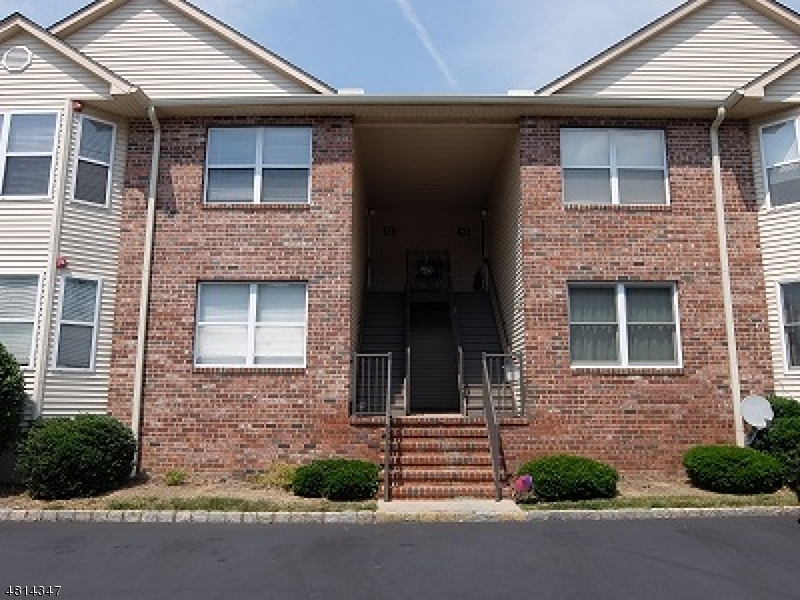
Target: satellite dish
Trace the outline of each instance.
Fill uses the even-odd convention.
[[[741,414],[743,419],[746,423],[759,430],[766,428],[775,415],[769,402],[763,396],[747,396],[741,403]]]

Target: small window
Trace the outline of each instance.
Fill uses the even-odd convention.
[[[653,204],[662,205],[668,203],[666,157],[664,132],[659,130],[614,129],[561,129],[561,155],[563,179],[563,197],[565,203],[600,204]]]
[[[800,367],[800,283],[787,283],[781,285],[782,317],[784,349],[785,362],[787,369],[794,369]]]
[[[101,206],[108,206],[110,197],[114,139],[115,128],[112,124],[83,116],[81,120],[80,137],[75,172],[73,199]]]
[[[674,285],[619,285],[572,285],[569,290],[570,354],[572,364],[576,366],[602,366],[645,367],[678,366],[679,362],[678,328]]]
[[[195,347],[195,364],[201,366],[305,367],[305,357],[307,322],[307,287],[305,283],[200,283],[198,290],[197,325]]]
[[[70,277],[63,277],[62,282],[57,348],[55,366],[61,369],[69,369],[90,370],[94,368],[95,348],[98,324],[100,291],[100,281],[95,279],[85,279]]]
[[[209,129],[206,178],[206,203],[305,203],[309,202],[311,161],[311,129],[306,127],[269,127],[265,128],[213,128]]]
[[[767,193],[767,206],[776,207],[800,202],[800,154],[798,150],[798,123],[796,119],[761,127],[762,156]]]
[[[0,275],[0,343],[13,355],[20,366],[31,366],[33,362],[34,336],[39,294],[39,277],[35,275]]]
[[[7,197],[49,197],[51,193],[51,186],[55,147],[57,117],[55,113],[6,113],[0,117],[0,195]]]

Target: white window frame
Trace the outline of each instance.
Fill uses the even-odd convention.
[[[677,286],[674,282],[626,282],[622,283],[588,282],[575,281],[568,284],[568,334],[570,350],[570,364],[572,369],[601,369],[618,368],[636,370],[646,369],[650,370],[659,369],[668,370],[681,369],[683,364],[680,319]],[[675,363],[643,363],[637,362],[631,363],[629,359],[627,301],[626,289],[634,288],[669,288],[671,293],[673,314],[675,321]],[[617,349],[618,361],[612,362],[572,362],[571,353],[572,336],[571,329],[573,323],[570,311],[570,293],[572,289],[591,288],[613,288],[615,292],[615,306],[617,317],[615,324],[617,328]]]
[[[42,302],[42,292],[43,280],[42,273],[38,272],[10,270],[0,271],[0,278],[5,277],[37,277],[36,305],[34,310],[30,356],[29,355],[28,364],[20,367],[21,371],[32,371],[35,367],[35,362],[37,342],[37,334],[41,318]],[[1,322],[10,323],[20,323],[24,321],[12,320],[4,320]]]
[[[196,296],[195,333],[195,342],[193,354],[193,366],[198,369],[260,369],[269,370],[292,369],[305,369],[307,365],[309,286],[307,281],[266,281],[252,282],[230,281],[212,281],[198,282]],[[245,363],[240,365],[232,364],[226,364],[198,363],[198,352],[196,343],[201,326],[221,324],[232,326],[247,326],[247,351]],[[265,325],[291,327],[297,327],[302,326],[304,330],[303,341],[303,353],[302,362],[295,364],[278,365],[256,364],[255,357],[256,327]],[[248,322],[232,322],[200,321],[199,316],[201,290],[204,285],[249,285]],[[304,322],[286,322],[274,323],[257,321],[258,289],[261,285],[270,286],[280,286],[303,285],[305,290]]]
[[[791,325],[786,322],[784,306],[784,286],[792,284],[796,284],[800,285],[800,277],[779,280],[775,283],[776,297],[778,303],[777,308],[779,319],[783,372],[787,375],[800,373],[800,365],[794,366],[790,364],[790,356],[788,342],[787,327]]]
[[[609,165],[576,165],[564,166],[563,149],[560,154],[560,160],[562,183],[562,201],[563,205],[618,206],[633,206],[656,207],[667,206],[671,205],[666,133],[664,129],[640,127],[630,128],[616,128],[566,127],[560,129],[559,147],[563,148],[563,135],[565,131],[580,132],[607,132],[609,139]],[[661,169],[663,174],[663,182],[665,194],[665,203],[624,203],[620,202],[619,179],[619,169],[632,170],[655,171],[658,167],[628,166],[618,164],[618,145],[616,141],[621,133],[628,133],[637,131],[658,133],[661,139],[662,159]],[[566,169],[575,170],[588,169],[608,169],[610,176],[611,203],[599,202],[591,202],[569,201],[564,197],[565,181],[564,173]]]
[[[59,283],[60,287],[58,297],[58,316],[51,362],[51,368],[55,371],[90,373],[94,372],[96,368],[96,358],[103,290],[103,277],[78,274],[61,275]],[[89,367],[63,367],[58,365],[58,357],[60,345],[61,331],[62,324],[71,325],[88,326],[87,322],[67,321],[62,318],[67,279],[89,280],[98,282],[95,303],[95,318],[92,324],[92,344]]]
[[[93,116],[85,115],[81,115],[76,139],[71,188],[71,200],[84,205],[100,208],[109,208],[111,204],[111,199],[113,184],[113,168],[116,154],[117,128],[116,124],[110,121]],[[110,162],[106,164],[95,159],[87,158],[81,156],[81,144],[83,125],[87,119],[111,126],[112,130],[112,136],[110,152]],[[78,168],[80,161],[103,166],[108,168],[108,175],[106,189],[105,200],[102,204],[78,198],[76,195],[77,190]]]
[[[12,110],[0,112],[3,118],[0,128],[0,200],[47,200],[53,197],[54,176],[57,159],[57,150],[59,142],[59,136],[61,121],[61,115],[59,111],[49,110]],[[32,114],[48,114],[56,117],[53,135],[53,146],[49,154],[51,159],[50,170],[48,177],[48,190],[46,195],[2,195],[6,170],[6,161],[8,157],[8,142],[11,121],[15,115],[30,115]],[[12,157],[23,156],[45,156],[45,153],[20,153],[16,152],[11,154]]]
[[[288,204],[301,206],[310,204],[312,187],[313,145],[313,127],[304,125],[281,125],[277,126],[245,126],[223,127],[210,127],[207,131],[206,153],[204,178],[204,205],[234,204],[246,206],[255,204],[274,205]],[[212,131],[227,129],[256,129],[256,154],[254,163],[235,163],[220,165],[210,165],[211,137]],[[309,139],[309,149],[308,160],[306,164],[286,163],[264,163],[263,146],[267,130],[294,129],[307,131]],[[209,172],[213,169],[250,169],[254,170],[254,196],[253,201],[234,201],[216,202],[208,200],[209,180]],[[264,169],[284,169],[291,170],[306,169],[308,173],[307,194],[305,201],[301,202],[288,202],[284,200],[261,200]]]
[[[765,141],[763,130],[774,126],[792,122],[794,126],[795,140],[798,146],[798,152],[800,156],[800,116],[793,116],[762,124],[758,127],[759,136],[759,148],[761,161],[762,177],[764,192],[764,207],[768,210],[782,210],[797,207],[800,202],[800,198],[795,202],[773,206],[771,200],[771,191],[769,181],[768,169],[771,167],[779,167],[794,164],[800,165],[800,159],[781,162],[773,165],[767,165],[766,158]]]

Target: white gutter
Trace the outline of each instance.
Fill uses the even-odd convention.
[[[141,280],[141,287],[134,380],[134,387],[132,405],[131,428],[137,440],[138,448],[137,452],[136,469],[138,470],[140,450],[140,435],[142,411],[142,397],[144,381],[144,371],[151,273],[156,210],[156,204],[161,146],[161,128],[155,109],[151,104],[148,108],[147,113],[153,129],[153,143],[147,203],[147,211],[145,235],[145,244]]]
[[[732,290],[727,239],[727,229],[724,202],[724,196],[721,166],[719,136],[719,128],[726,117],[729,101],[725,105],[718,107],[717,116],[710,128],[714,193],[723,295],[724,310],[729,366],[729,373],[736,444],[743,447],[745,443],[745,437],[740,405],[741,399],[738,354],[735,331]],[[734,95],[730,99],[734,104],[741,96]]]
[[[45,271],[45,277],[42,295],[44,301],[41,314],[41,325],[36,360],[33,397],[34,403],[34,417],[41,416],[44,406],[44,383],[49,362],[49,356],[56,276],[56,259],[59,252],[64,209],[68,188],[68,169],[71,152],[74,110],[72,99],[67,99],[64,104],[57,177],[54,188],[54,207],[50,230],[50,236],[48,252],[48,264]]]

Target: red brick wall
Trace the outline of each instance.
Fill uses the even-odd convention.
[[[682,453],[696,443],[734,443],[734,433],[710,153],[709,122],[686,120],[652,121],[533,119],[521,122],[521,170],[525,301],[527,330],[527,385],[532,392],[533,416],[530,426],[507,428],[504,437],[507,457],[513,466],[536,455],[552,452],[575,452],[609,462],[626,472],[655,471],[679,473]],[[628,280],[677,283],[684,367],[665,371],[628,369],[587,370],[570,368],[567,283],[587,281],[620,282]],[[666,131],[671,203],[668,207],[567,207],[563,206],[558,134],[561,126],[663,127]],[[737,336],[744,393],[769,391],[772,387],[767,318],[747,128],[745,123],[730,122],[721,128],[721,141]]]
[[[162,121],[163,131],[143,405],[142,469],[157,473],[174,467],[209,475],[228,475],[263,469],[275,460],[296,461],[328,455],[373,456],[377,442],[370,433],[358,433],[349,428],[348,393],[350,342],[350,289],[353,128],[350,120],[170,119]],[[198,369],[192,366],[197,282],[210,281],[308,281],[309,307],[306,369]],[[274,124],[313,124],[312,200],[310,206],[204,206],[202,202],[206,135],[207,127],[231,124]],[[130,414],[149,160],[152,132],[146,121],[132,125],[122,229],[119,291],[110,404],[112,412],[128,421]]]

